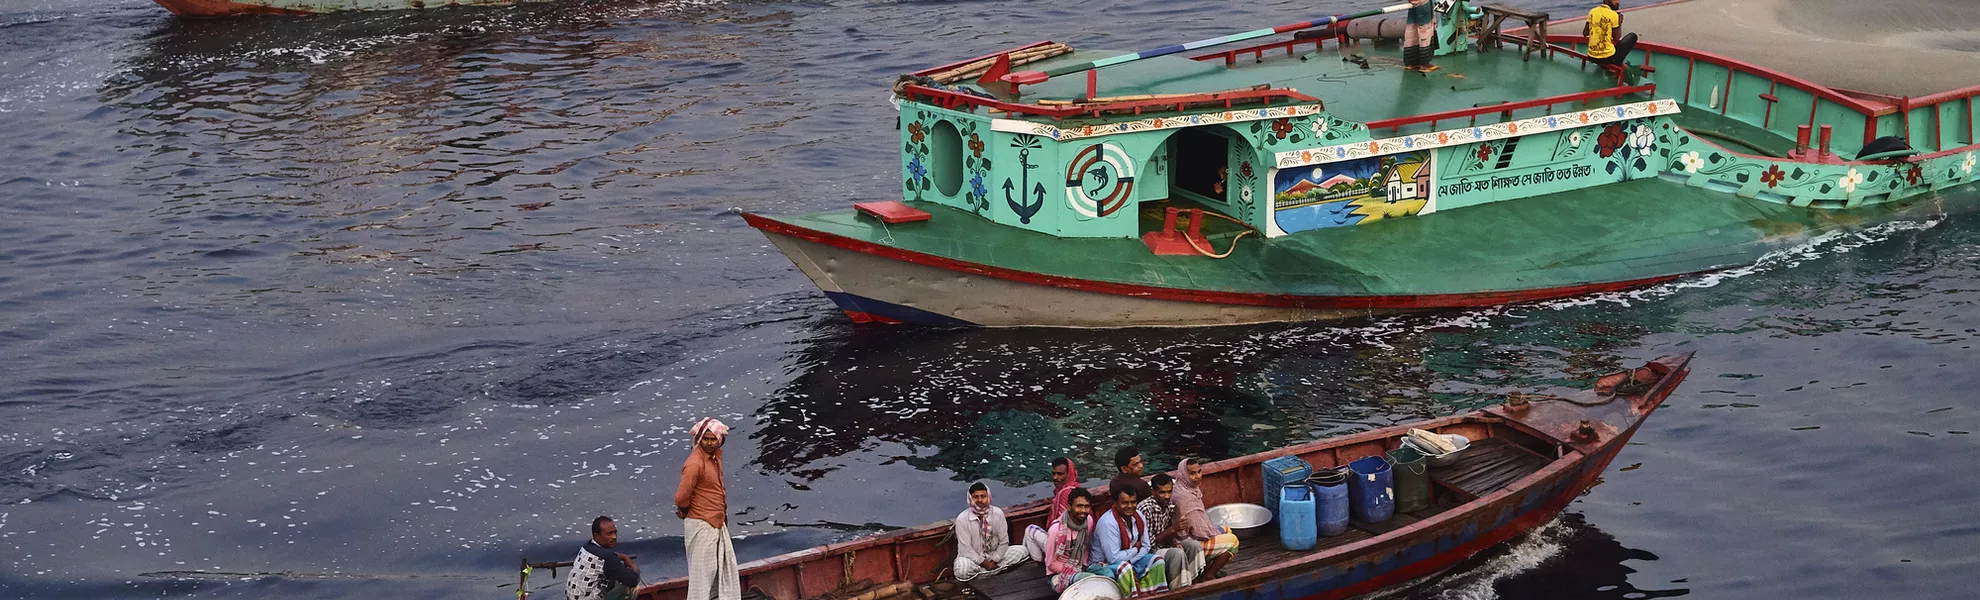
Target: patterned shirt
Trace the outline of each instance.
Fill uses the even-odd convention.
[[[1176,514],[1174,507],[1152,496],[1137,503],[1137,511],[1147,520],[1148,533],[1151,537],[1158,536],[1167,530],[1174,521]]]

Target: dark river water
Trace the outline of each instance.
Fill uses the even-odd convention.
[[[1752,268],[1597,299],[1340,325],[1145,331],[951,331],[853,327],[736,212],[803,213],[896,194],[896,141],[887,86],[896,73],[1042,38],[1125,50],[1303,19],[1350,7],[1344,2],[707,2],[577,1],[548,6],[298,19],[177,20],[146,0],[8,0],[0,3],[0,548],[0,597],[513,597],[517,559],[568,560],[592,515],[613,514],[650,579],[682,572],[680,529],[668,508],[692,419],[715,414],[735,425],[729,487],[745,560],[954,515],[967,480],[990,479],[1002,504],[1042,496],[1046,459],[1069,451],[1096,477],[1114,446],[1139,443],[1158,464],[1181,452],[1216,458],[1484,405],[1496,393],[1560,383],[1670,352],[1697,351],[1695,374],[1566,517],[1399,598],[1937,598],[1980,584],[1977,364],[1980,326],[1980,217],[1957,213],[1821,239]]]

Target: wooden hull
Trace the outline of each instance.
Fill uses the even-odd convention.
[[[1295,454],[1318,468],[1330,468],[1395,447],[1395,439],[1412,426],[1461,435],[1477,440],[1523,445],[1543,465],[1512,480],[1494,483],[1488,492],[1471,494],[1468,484],[1431,475],[1443,506],[1417,516],[1400,515],[1388,524],[1362,525],[1340,538],[1324,538],[1320,548],[1304,552],[1269,549],[1271,542],[1248,542],[1222,578],[1148,597],[1154,599],[1284,600],[1353,597],[1438,573],[1483,550],[1513,538],[1553,519],[1568,503],[1591,486],[1641,425],[1687,375],[1689,355],[1665,358],[1632,372],[1653,383],[1639,393],[1589,407],[1560,400],[1536,401],[1524,408],[1501,407],[1207,464],[1202,485],[1208,505],[1261,500],[1260,462]],[[745,589],[773,600],[800,600],[846,589],[862,582],[927,584],[942,576],[955,552],[947,521],[747,563],[741,569]],[[1027,525],[1041,525],[1048,505],[1036,502],[1007,509],[1014,539],[1020,539]],[[685,600],[687,581],[676,579],[640,589],[643,600]],[[983,591],[992,600],[1040,597],[1035,589],[1027,596]],[[1584,403],[1601,399],[1590,389],[1570,396]],[[1033,563],[1012,571],[1043,571]],[[1556,454],[1547,460],[1535,448]]]
[[[244,15],[288,15],[295,16],[354,11],[412,10],[461,6],[504,6],[530,2],[541,2],[550,0],[156,0],[156,2],[176,15],[190,17],[214,17]]]

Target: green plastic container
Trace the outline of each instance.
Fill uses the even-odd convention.
[[[1386,454],[1392,466],[1396,497],[1396,511],[1406,513],[1424,510],[1430,506],[1430,495],[1427,463],[1423,454],[1411,445],[1404,445]]]

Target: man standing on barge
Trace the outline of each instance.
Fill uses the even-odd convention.
[[[674,499],[677,516],[683,519],[688,567],[688,600],[741,600],[738,564],[730,533],[726,525],[726,495],[720,451],[730,428],[715,418],[703,418],[689,430],[695,445],[683,467],[681,480]]]
[[[1428,73],[1441,69],[1431,63],[1434,50],[1433,45],[1436,34],[1437,15],[1432,0],[1408,0],[1411,7],[1407,12],[1406,22],[1404,30],[1404,68],[1421,73]]]

